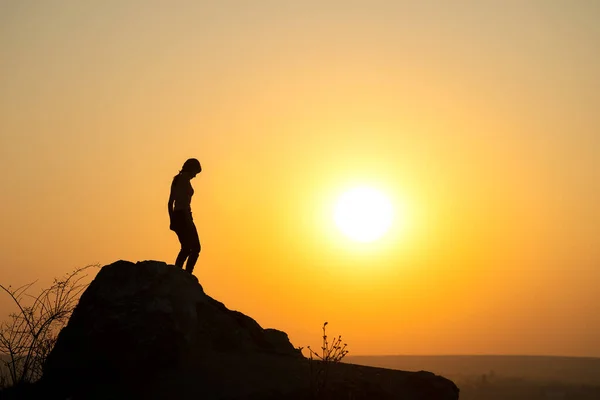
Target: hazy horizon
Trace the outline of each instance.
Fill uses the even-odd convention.
[[[302,1],[110,1],[91,3],[70,0],[0,1],[0,284],[16,286],[37,280],[37,290],[74,267],[120,260],[161,260],[173,264],[179,248],[166,211],[171,180],[189,156],[200,159],[204,171],[194,179],[192,209],[203,248],[194,272],[207,294],[257,320],[260,325],[286,331],[293,345],[319,347],[322,322],[329,321],[328,334],[344,336],[351,354],[516,354],[600,357],[600,178],[600,3],[581,0],[477,1]],[[390,200],[395,216],[388,233],[373,243],[354,242],[339,231],[333,219],[335,201],[356,185],[377,188]],[[0,295],[0,316],[3,320],[10,310],[8,298]]]
[[[592,356],[570,356],[543,354],[465,354],[349,354],[345,357],[349,360],[356,358],[370,357],[375,358],[391,358],[395,357],[406,358],[480,358],[533,358],[573,359],[600,360],[600,357]]]
[[[425,370],[444,376],[458,382],[465,383],[465,378],[475,378],[480,379],[484,374],[489,379],[507,379],[516,378],[549,382],[560,382],[564,384],[575,384],[600,386],[600,358],[594,357],[570,357],[536,356],[490,355],[486,356],[457,355],[455,356],[348,356],[346,362],[377,367],[410,371]]]

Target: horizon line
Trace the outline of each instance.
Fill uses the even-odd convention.
[[[349,354],[345,357],[527,357],[531,358],[535,357],[542,358],[573,358],[600,359],[600,355],[596,356],[567,355],[556,355],[522,354]]]

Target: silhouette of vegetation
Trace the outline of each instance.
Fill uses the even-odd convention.
[[[7,380],[8,382],[6,374],[0,372],[0,392],[4,387],[5,389],[8,385]]]
[[[331,364],[339,363],[348,353],[347,344],[342,342],[341,334],[330,343],[325,329],[329,322],[325,322],[322,328],[323,333],[321,351],[320,353],[313,351],[310,346],[306,346],[309,352],[310,389],[314,399],[319,399],[324,398],[328,384],[328,380]]]
[[[0,383],[5,387],[11,385],[18,385],[35,382],[41,377],[44,364],[56,342],[58,334],[68,321],[83,291],[90,283],[84,283],[85,273],[88,269],[100,265],[89,265],[78,268],[59,279],[55,278],[51,286],[42,290],[38,295],[31,295],[29,291],[35,282],[30,283],[17,288],[7,287],[0,285],[0,289],[8,295],[17,307],[17,311],[9,314],[9,319],[0,323],[0,354],[4,354],[2,361],[5,367],[0,370]]]

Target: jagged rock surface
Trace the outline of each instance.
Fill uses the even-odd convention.
[[[321,364],[308,362],[290,342],[286,333],[273,329],[263,329],[251,318],[239,312],[230,310],[206,294],[196,279],[185,272],[165,263],[153,261],[137,262],[119,261],[103,268],[83,294],[68,324],[59,335],[57,343],[49,357],[39,386],[49,398],[93,399],[97,398],[260,399],[312,399],[318,386],[322,399],[409,399],[458,400],[458,389],[451,381],[427,372],[406,372],[344,364],[330,365],[326,384],[319,383],[317,372],[325,367]]]

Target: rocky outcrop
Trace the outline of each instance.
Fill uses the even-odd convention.
[[[451,381],[427,372],[407,372],[345,364],[325,365],[307,360],[290,342],[285,333],[274,329],[264,329],[253,319],[239,312],[227,309],[223,304],[206,295],[194,276],[165,263],[153,261],[137,262],[119,261],[102,268],[82,296],[68,324],[62,331],[54,348],[47,361],[40,386],[48,398],[88,399],[92,398],[219,399],[308,399],[317,394],[322,398],[385,399],[428,399],[451,400],[458,399],[458,389]],[[327,367],[327,382],[321,380]]]

